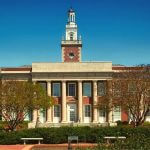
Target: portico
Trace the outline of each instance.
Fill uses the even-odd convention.
[[[107,80],[111,80],[112,68],[112,62],[86,62],[82,63],[32,63],[32,80],[41,84],[47,91],[48,95],[53,97],[55,101],[53,106],[46,111],[45,120],[44,124],[66,124],[70,123],[87,124],[92,124],[90,123],[96,124],[101,123],[100,116],[99,108],[97,107],[99,98],[104,90],[103,84],[107,82]],[[108,122],[108,117],[106,120],[106,115],[105,117],[103,123]],[[34,110],[33,118],[36,118],[36,114]],[[91,72],[88,71],[91,70]]]

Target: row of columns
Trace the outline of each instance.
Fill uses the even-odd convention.
[[[78,82],[78,119],[82,124],[83,120],[83,104],[82,87],[82,82],[80,79]],[[67,110],[66,93],[66,81],[62,81],[62,123],[66,123],[67,121]],[[95,107],[96,106],[98,101],[97,100],[97,81],[93,81],[93,123],[97,123],[98,121],[98,109],[99,108]],[[50,107],[47,111],[47,123],[51,123],[52,121],[52,108]],[[48,96],[49,96],[53,95],[51,93],[51,82],[49,82],[51,81],[47,82],[47,92]],[[33,112],[33,122],[36,122],[37,118],[39,115],[39,111],[35,110]],[[110,123],[112,120],[112,112],[110,112],[108,116],[109,120]]]

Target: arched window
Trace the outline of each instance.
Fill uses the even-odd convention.
[[[74,35],[71,31],[70,36],[70,40],[73,40],[73,35]]]

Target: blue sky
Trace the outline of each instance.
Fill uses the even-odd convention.
[[[83,43],[82,56],[82,61],[111,61],[115,64],[132,65],[143,64],[150,64],[150,0],[0,0],[0,67],[11,66],[31,65],[34,62],[61,62],[61,49],[60,45],[61,39],[65,32],[65,27],[67,20],[67,11],[71,5],[75,9],[77,17],[77,23],[79,28],[79,32],[82,36]]]

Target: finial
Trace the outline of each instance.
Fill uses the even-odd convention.
[[[72,9],[72,5],[69,10],[69,12],[74,12],[73,7]]]

